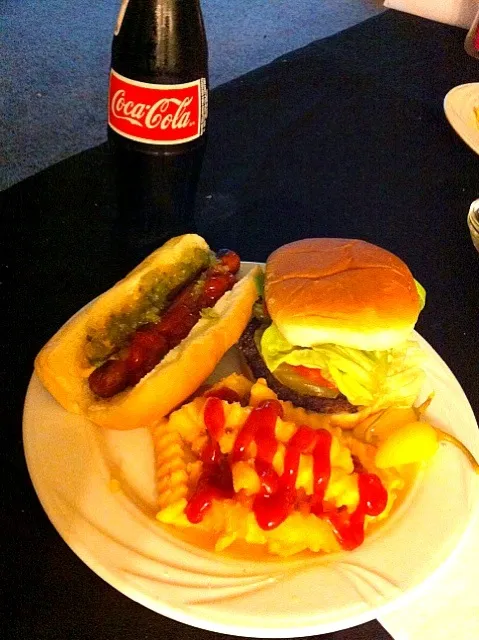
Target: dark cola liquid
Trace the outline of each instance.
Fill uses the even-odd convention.
[[[134,82],[168,86],[172,88],[201,80],[203,107],[202,125],[194,139],[177,143],[151,144],[147,141],[131,139],[137,134],[141,136],[170,134],[175,125],[180,135],[186,135],[183,130],[185,113],[190,107],[173,107],[177,111],[162,112],[161,100],[135,97],[131,100],[131,91],[115,101],[120,131],[113,128],[110,107],[109,114],[108,139],[114,162],[117,191],[118,215],[118,228],[121,238],[140,258],[172,236],[195,230],[194,215],[195,198],[206,142],[207,80],[207,45],[199,0],[130,0],[123,7],[112,44],[112,68],[119,76]],[[122,126],[129,128],[126,136]],[[152,126],[161,121],[161,126]]]

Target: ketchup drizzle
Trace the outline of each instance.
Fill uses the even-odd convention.
[[[212,396],[207,398],[204,408],[204,422],[210,436],[213,441],[217,441],[223,431],[225,422],[225,417],[222,400],[216,396]]]
[[[332,437],[329,431],[323,429],[315,430],[305,425],[301,425],[285,446],[283,474],[279,475],[273,467],[273,460],[278,448],[275,432],[276,419],[283,416],[282,404],[275,400],[264,401],[251,411],[239,433],[229,457],[221,453],[218,442],[225,425],[225,418],[223,400],[229,396],[219,390],[218,397],[209,393],[204,408],[204,422],[210,438],[202,453],[203,470],[196,490],[188,502],[185,513],[190,522],[197,523],[201,521],[215,499],[226,499],[234,496],[231,468],[232,464],[249,456],[249,448],[254,443],[256,447],[254,466],[260,481],[260,489],[253,500],[252,508],[258,525],[266,531],[279,527],[298,505],[299,501],[306,501],[307,510],[318,517],[328,519],[341,546],[345,549],[354,549],[364,541],[364,517],[379,515],[386,508],[388,497],[387,492],[377,475],[368,473],[361,467],[358,473],[359,504],[353,512],[349,513],[346,507],[330,508],[323,502],[331,473],[330,457]],[[305,497],[303,492],[299,495],[296,486],[301,454],[311,455],[313,470],[313,495]]]
[[[230,389],[227,387],[222,387],[214,389],[208,390],[204,393],[204,397],[215,397],[227,401],[228,403],[237,402],[241,402],[241,399],[238,393],[232,389]]]
[[[256,457],[271,464],[272,460],[277,449],[277,443],[274,432],[277,417],[282,415],[282,406],[277,400],[268,400],[261,403],[254,409],[250,413],[245,423],[237,436],[231,455],[233,463],[240,460],[244,457],[245,452],[252,443],[256,441],[257,449]]]
[[[234,492],[231,469],[226,456],[222,454],[218,443],[218,439],[224,430],[225,417],[222,399],[212,395],[206,399],[203,414],[204,421],[209,435],[209,440],[203,450],[201,457],[203,464],[203,469],[195,491],[188,501],[185,511],[186,518],[193,524],[200,523],[212,504],[213,499],[225,499],[234,497]]]
[[[333,528],[336,536],[342,547],[347,550],[351,550],[361,545],[364,540],[364,524],[366,515],[373,516],[380,515],[386,507],[388,499],[388,494],[377,475],[364,472],[359,472],[358,479],[359,501],[355,510],[350,514],[345,507],[341,507],[327,514],[327,517]]]
[[[314,430],[302,424],[285,446],[285,453],[283,474],[277,478],[277,482],[273,490],[268,491],[263,482],[260,490],[253,503],[253,509],[258,525],[265,530],[270,530],[276,528],[288,517],[295,507],[298,499],[296,484],[299,468],[301,454],[310,454],[313,459],[313,495],[311,499],[311,508],[316,507],[318,516],[322,509],[322,502],[330,475],[330,457],[331,435],[327,430]],[[276,473],[272,467],[268,470],[271,475]]]

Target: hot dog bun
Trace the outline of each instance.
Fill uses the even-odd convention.
[[[194,234],[187,234],[170,240],[148,257],[124,278],[67,322],[40,351],[35,360],[35,371],[46,388],[65,409],[71,412],[84,415],[97,424],[111,429],[130,429],[147,426],[167,414],[195,391],[213,371],[222,356],[238,340],[250,317],[252,307],[257,297],[255,278],[260,269],[254,268],[217,302],[210,317],[200,319],[186,338],[166,355],[160,363],[134,386],[108,399],[101,400],[90,391],[88,377],[94,368],[86,358],[87,335],[94,329],[104,327],[113,314],[120,312],[134,302],[143,290],[151,272],[161,273],[166,279],[193,254],[210,249],[204,239]]]

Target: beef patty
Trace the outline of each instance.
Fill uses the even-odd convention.
[[[255,378],[265,378],[268,385],[277,395],[282,400],[292,402],[294,405],[303,407],[308,410],[320,413],[332,414],[333,413],[356,413],[358,409],[350,403],[344,395],[340,394],[335,398],[331,398],[300,394],[278,381],[270,372],[257,348],[254,338],[255,331],[261,326],[261,322],[254,318],[248,324],[237,345],[245,358]]]

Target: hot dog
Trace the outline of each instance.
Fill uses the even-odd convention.
[[[70,412],[82,414],[101,426],[117,429],[129,429],[146,426],[168,413],[193,393],[212,372],[224,353],[238,340],[250,317],[252,307],[257,297],[255,280],[260,268],[255,268],[242,278],[238,277],[240,259],[234,252],[225,250],[214,255],[203,238],[193,233],[172,239],[159,248],[123,279],[75,316],[54,335],[42,349],[35,360],[35,371],[44,385],[61,405]]]

